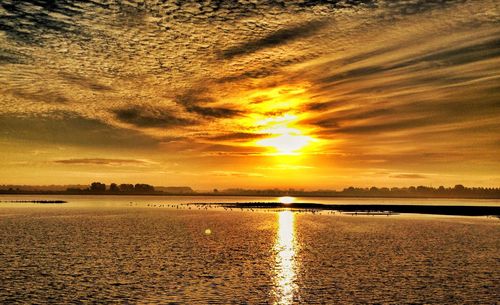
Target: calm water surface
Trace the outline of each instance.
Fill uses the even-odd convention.
[[[315,215],[284,210],[259,212],[217,209],[199,209],[175,204],[184,202],[221,201],[221,198],[139,197],[120,197],[36,196],[36,199],[61,199],[70,201],[66,204],[52,205],[17,203],[0,203],[0,304],[45,303],[62,304],[66,303],[211,304],[360,304],[364,303],[403,304],[498,304],[500,297],[500,220],[491,218],[428,216],[348,216],[326,213]],[[21,199],[35,199],[30,197],[0,196],[0,200]],[[237,201],[265,201],[261,198],[241,198]],[[235,202],[234,198],[222,198]]]

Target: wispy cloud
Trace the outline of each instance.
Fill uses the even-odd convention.
[[[397,174],[389,176],[392,178],[409,179],[426,179],[427,177],[427,176],[419,174],[403,173],[401,174]]]
[[[230,177],[264,177],[264,175],[259,173],[248,172],[230,171],[212,171],[211,174],[215,176]]]
[[[80,165],[96,165],[119,166],[123,165],[128,166],[143,166],[155,164],[156,163],[148,160],[138,159],[123,159],[101,158],[74,158],[68,159],[55,160],[52,162],[61,164]]]

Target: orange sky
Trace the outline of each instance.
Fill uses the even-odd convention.
[[[142,182],[157,185],[189,185],[196,189],[227,188],[302,188],[311,189],[340,188],[351,186],[466,185],[499,187],[500,183],[500,97],[499,4],[495,1],[409,1],[246,1],[167,2],[137,1],[103,3],[78,1],[42,6],[26,3],[0,4],[0,184],[86,184],[93,181],[128,183]]]

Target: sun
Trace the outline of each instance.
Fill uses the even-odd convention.
[[[300,87],[296,88],[292,87],[280,87],[269,91],[259,92],[258,97],[265,97],[264,102],[254,103],[250,103],[251,107],[251,111],[245,118],[240,121],[245,128],[261,135],[265,135],[265,138],[248,142],[248,145],[266,147],[265,155],[285,156],[299,156],[317,146],[318,140],[313,136],[315,128],[302,122],[309,117],[306,112],[299,112],[294,109],[301,109],[300,105],[306,103],[308,99],[304,96],[305,88]]]
[[[280,203],[285,204],[290,204],[294,202],[295,200],[295,198],[290,196],[282,196],[284,197],[279,197],[278,200]]]
[[[266,122],[266,128],[262,129],[261,132],[269,134],[269,137],[260,140],[256,142],[257,145],[270,148],[273,155],[297,155],[301,153],[305,147],[315,140],[310,135],[306,135],[301,129],[289,127],[297,118],[294,116],[289,115],[278,118],[273,118],[272,121]],[[260,122],[265,122],[264,120]]]
[[[263,139],[257,142],[258,145],[272,148],[275,154],[284,155],[290,155],[299,154],[300,150],[307,146],[311,142],[312,138],[308,136],[295,134],[283,134],[274,137]]]

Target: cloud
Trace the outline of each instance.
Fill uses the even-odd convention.
[[[60,72],[59,75],[66,81],[84,88],[84,89],[88,89],[97,91],[101,91],[112,90],[112,88],[111,87],[97,82],[88,78],[81,76],[67,73],[63,72]]]
[[[252,133],[238,132],[233,132],[235,133],[230,133],[214,136],[209,137],[210,140],[221,141],[242,141],[247,142],[245,141],[260,139],[265,137],[269,135],[265,134]]]
[[[256,52],[263,49],[279,46],[293,41],[299,39],[308,37],[312,35],[328,24],[328,21],[324,20],[314,20],[280,29],[261,38],[249,41],[243,43],[226,49],[221,51],[219,57],[222,59],[231,59],[235,57],[246,55]]]
[[[175,116],[172,112],[165,108],[149,106],[132,106],[120,109],[116,109],[113,111],[118,120],[140,127],[154,127],[169,128],[188,125],[193,121]]]
[[[242,113],[240,112],[242,111],[227,108],[217,107],[204,107],[196,106],[192,105],[192,106],[185,107],[188,112],[192,112],[206,117],[223,118],[229,118],[234,117]]]
[[[230,118],[241,114],[241,111],[239,110],[224,107],[212,106],[206,106],[206,105],[215,103],[216,99],[209,95],[210,91],[203,86],[197,86],[187,90],[182,94],[178,95],[175,99],[175,102],[182,106],[189,113],[193,113],[199,115],[203,117],[222,118]]]
[[[417,174],[413,174],[407,173],[409,174],[400,174],[390,175],[391,178],[406,179],[424,179],[429,178],[425,175]]]
[[[30,59],[29,57],[24,54],[20,52],[2,48],[0,48],[0,65],[9,64],[26,64]]]
[[[62,159],[52,161],[55,163],[65,164],[86,165],[102,165],[119,166],[123,165],[138,166],[150,165],[153,162],[147,160],[135,159],[121,159],[99,158],[76,158],[72,159]]]
[[[421,118],[401,120],[397,120],[390,122],[378,122],[374,124],[366,124],[355,126],[340,127],[335,131],[342,133],[351,133],[355,134],[360,133],[366,134],[367,133],[375,133],[397,131],[404,129],[416,128],[424,126],[428,126],[431,124],[435,124],[437,123],[434,118],[430,117],[431,118]]]
[[[259,173],[248,172],[230,171],[213,171],[210,173],[214,176],[229,177],[264,177],[264,175]]]
[[[50,144],[55,145],[64,145],[86,147],[103,147],[112,148],[116,147],[127,148],[135,148],[140,147],[144,149],[155,147],[158,143],[156,139],[143,134],[136,131],[114,127],[106,124],[98,120],[85,118],[72,113],[62,112],[33,116],[22,116],[16,115],[0,114],[0,139],[5,139],[10,142],[37,143],[44,145]]]
[[[11,95],[16,98],[20,98],[26,100],[48,103],[67,103],[69,100],[63,94],[56,92],[51,92],[47,90],[39,89],[31,92],[20,89],[21,90],[12,89],[4,92]]]
[[[48,32],[60,34],[71,34],[80,35],[80,37],[86,37],[85,32],[81,30],[79,26],[75,25],[73,18],[82,13],[81,9],[76,5],[72,3],[60,3],[53,1],[32,1],[34,2],[25,1],[21,2],[17,1],[13,1],[2,4],[2,18],[0,18],[0,30],[4,31],[10,38],[26,44],[43,44],[44,40],[42,34]]]

